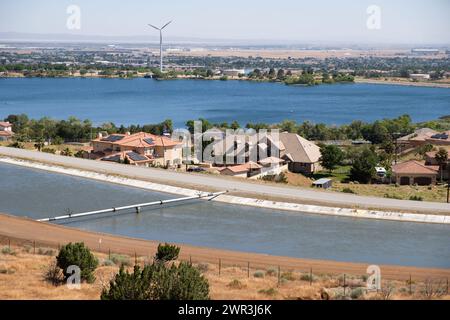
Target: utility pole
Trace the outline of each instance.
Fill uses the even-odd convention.
[[[450,203],[450,163],[447,163],[448,174],[447,179],[447,203]]]

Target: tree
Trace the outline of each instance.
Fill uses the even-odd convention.
[[[189,263],[182,262],[168,266],[166,264],[154,263],[150,265],[146,265],[142,270],[138,265],[134,267],[133,273],[130,273],[122,266],[118,274],[110,282],[109,288],[103,288],[101,295],[102,300],[209,300],[209,282],[201,275],[200,271]]]
[[[71,275],[67,273],[67,268],[74,265],[80,268],[81,272],[81,279],[89,283],[95,282],[95,278],[93,274],[98,265],[98,260],[83,243],[69,243],[61,248],[58,255],[56,259],[58,267],[62,269],[66,280]]]
[[[329,170],[330,174],[337,166],[341,164],[344,158],[344,154],[343,152],[338,146],[334,145],[326,145],[320,148],[321,156],[319,160],[320,160],[322,167]]]
[[[443,148],[439,148],[439,149],[435,156],[435,160],[436,160],[440,167],[441,177],[441,184],[443,180],[443,172],[446,164],[448,160],[448,152],[447,150]]]
[[[276,77],[276,72],[274,68],[270,68],[268,76],[271,80],[272,79]]]
[[[361,183],[366,183],[370,182],[373,177],[375,176],[376,172],[375,168],[378,163],[378,157],[374,151],[370,148],[367,147],[353,156],[352,166],[350,172],[350,176],[351,180],[360,182]]]
[[[164,262],[172,261],[177,259],[180,251],[180,248],[174,245],[171,245],[166,243],[163,245],[164,244],[159,244],[157,249],[157,253],[155,255],[155,261]]]
[[[277,74],[277,79],[280,80],[284,80],[285,78],[285,73],[284,69],[278,69]]]
[[[230,126],[231,129],[236,130],[240,128],[240,125],[236,120],[232,122]]]
[[[68,147],[66,148],[61,151],[61,155],[65,156],[69,156],[69,157],[73,156],[73,151],[69,148]]]

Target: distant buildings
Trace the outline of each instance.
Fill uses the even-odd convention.
[[[174,141],[165,136],[159,136],[142,132],[132,134],[113,134],[104,136],[100,135],[97,139],[91,141],[93,149],[88,158],[105,161],[122,162],[140,166],[148,166],[152,165],[159,166],[168,166],[182,164],[182,143]]]
[[[12,124],[8,122],[0,122],[0,141],[7,141],[11,139],[13,137],[14,133],[12,130]]]
[[[410,74],[410,79],[415,80],[428,80],[430,79],[430,75],[428,74]]]
[[[240,75],[244,75],[246,73],[244,69],[225,69],[227,70],[223,70],[222,73],[224,76],[237,77]]]
[[[440,51],[439,49],[427,48],[416,48],[411,50],[411,53],[415,55],[437,55],[441,52]]]

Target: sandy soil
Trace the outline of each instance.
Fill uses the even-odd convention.
[[[276,267],[261,270],[238,267],[221,267],[220,272],[217,264],[194,263],[210,283],[210,299],[224,299],[228,300],[243,299],[247,300],[282,299],[306,300],[329,299],[420,299],[449,299],[446,288],[447,284],[445,279],[434,279],[423,282],[415,280],[409,285],[409,281],[382,281],[382,289],[378,292],[366,292],[365,278],[360,275],[354,275],[346,274],[344,294],[344,275],[312,274],[312,282],[309,277],[310,273],[278,271]],[[99,299],[102,289],[108,286],[110,281],[118,271],[119,264],[125,264],[130,272],[136,262],[140,266],[150,262],[148,257],[136,257],[111,255],[94,252],[99,261],[99,266],[95,272],[96,281],[91,284],[82,283],[80,290],[72,290],[63,284],[55,286],[45,279],[45,273],[54,262],[57,250],[44,247],[34,248],[30,246],[17,246],[3,247],[0,253],[0,299],[45,299],[49,300],[66,299],[73,299],[94,300]],[[426,287],[433,290],[426,291]]]
[[[135,256],[152,257],[156,251],[158,242],[135,239],[85,231],[56,225],[37,222],[29,219],[10,216],[2,214],[0,218],[0,243],[4,244],[11,243],[56,247],[71,242],[83,242],[93,250],[103,253],[113,252]],[[293,270],[307,272],[312,268],[313,272],[319,274],[341,274],[345,273],[359,275],[366,275],[367,264],[293,258],[273,256],[216,249],[186,245],[179,245],[182,248],[180,258],[187,261],[209,263],[224,266],[234,266],[247,267],[249,262],[252,269],[261,268],[265,269],[274,266],[279,266],[284,271]],[[439,269],[381,265],[382,274],[384,279],[399,280],[407,280],[410,276],[416,280],[423,280],[429,278],[450,278],[450,269]]]

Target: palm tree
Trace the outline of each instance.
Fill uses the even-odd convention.
[[[438,152],[436,153],[435,158],[440,167],[441,175],[441,184],[443,181],[443,177],[444,165],[447,163],[448,159],[448,151],[443,148],[440,148]]]

